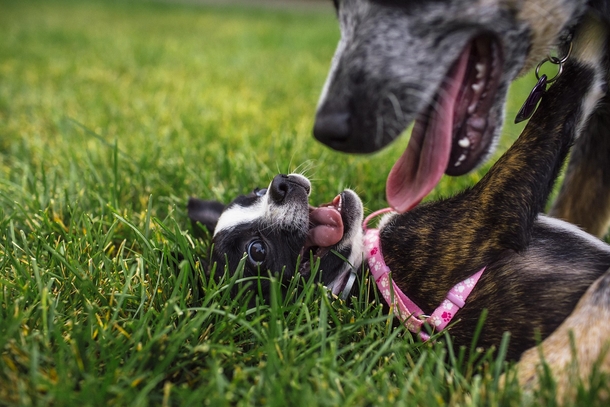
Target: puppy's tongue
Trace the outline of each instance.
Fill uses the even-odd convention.
[[[454,113],[458,94],[466,72],[471,46],[467,46],[445,79],[438,94],[438,100],[434,100],[428,110],[416,120],[407,149],[395,164],[389,174],[386,185],[386,197],[391,207],[398,212],[405,212],[417,205],[437,184],[448,166],[451,151]]]
[[[343,235],[344,227],[340,212],[334,206],[323,206],[313,209],[310,213],[310,224],[312,224],[306,243],[306,246],[330,247],[336,244],[342,239]]]

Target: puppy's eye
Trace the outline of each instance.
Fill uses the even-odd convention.
[[[260,240],[254,240],[248,244],[247,249],[247,253],[250,260],[251,261],[256,264],[261,264],[265,260],[266,256],[266,247],[264,243]]]
[[[254,191],[255,195],[259,197],[261,197],[265,195],[267,191],[267,189],[265,188],[261,189],[257,188]]]

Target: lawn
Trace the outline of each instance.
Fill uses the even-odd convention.
[[[347,186],[360,193],[368,211],[384,207],[384,178],[407,142],[404,136],[389,149],[371,156],[345,156],[319,145],[311,135],[315,107],[339,33],[332,10],[286,9],[129,1],[0,1],[0,405],[276,405],[282,406],[349,405],[519,405],[531,403],[510,378],[513,371],[499,356],[488,354],[471,361],[449,351],[441,341],[423,345],[389,320],[377,304],[357,300],[353,306],[329,298],[321,287],[308,283],[289,298],[274,297],[271,303],[248,310],[243,293],[233,298],[227,288],[235,281],[209,282],[201,264],[209,249],[209,239],[195,237],[184,210],[190,195],[226,201],[257,186],[265,186],[277,172],[301,171],[313,179],[312,201],[326,202]],[[477,181],[489,165],[469,177],[443,180],[430,199],[449,195]],[[553,398],[553,384],[548,382],[532,400],[546,406]],[[530,82],[525,79],[514,90],[518,95],[507,109],[512,117]],[[521,127],[507,127],[502,149],[514,139]],[[508,385],[499,387],[500,373],[508,369]],[[588,402],[595,392],[580,392],[581,402]],[[198,290],[197,279],[203,279],[204,291]]]

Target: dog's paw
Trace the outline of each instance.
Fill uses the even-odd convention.
[[[610,373],[610,325],[608,321],[610,317],[610,270],[593,284],[581,299],[573,312],[556,331],[538,346],[530,349],[524,353],[517,366],[517,377],[522,388],[528,392],[533,391],[549,379],[555,381],[557,401],[562,404],[573,400],[579,385],[589,390],[601,379],[604,384]],[[598,396],[602,399],[609,399],[608,388],[600,388]]]

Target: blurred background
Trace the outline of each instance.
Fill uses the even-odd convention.
[[[313,195],[316,200],[329,200],[340,188],[351,187],[362,193],[368,207],[374,209],[384,205],[385,176],[407,143],[406,135],[381,153],[366,157],[348,156],[322,147],[311,135],[315,107],[340,33],[331,0],[247,0],[83,1],[55,0],[51,2],[2,0],[0,4],[0,149],[0,163],[4,178],[20,183],[31,177],[30,188],[39,183],[43,172],[59,187],[67,182],[70,192],[40,200],[41,209],[51,202],[61,212],[66,202],[95,191],[94,203],[111,196],[113,204],[140,210],[150,193],[166,203],[155,202],[153,209],[166,215],[173,205],[180,211],[188,194],[227,200],[253,185],[265,183],[278,171],[305,170],[320,181]],[[461,189],[481,177],[476,173],[468,177],[444,179],[432,199]],[[521,128],[508,125],[506,131],[509,143]],[[10,194],[31,199],[32,191],[18,189]],[[518,108],[509,103],[509,115]]]

